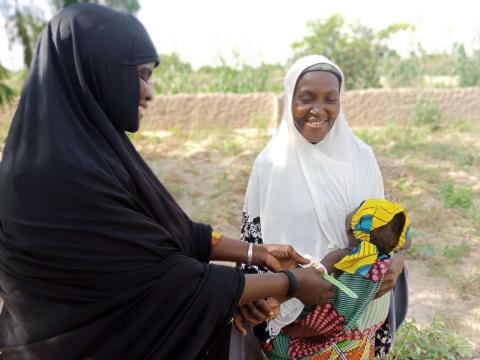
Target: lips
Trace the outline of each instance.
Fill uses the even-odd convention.
[[[329,120],[327,119],[321,120],[323,119],[312,118],[308,118],[305,122],[307,126],[315,128],[319,128],[326,124],[328,124]]]

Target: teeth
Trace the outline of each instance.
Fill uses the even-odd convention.
[[[319,121],[313,121],[309,120],[308,122],[307,120],[307,124],[312,127],[320,127],[327,122],[327,120]]]

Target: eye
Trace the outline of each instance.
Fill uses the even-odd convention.
[[[310,96],[300,96],[298,99],[299,101],[304,103],[308,103],[313,101],[313,98]]]
[[[338,98],[328,98],[326,99],[327,103],[332,103],[330,104],[336,103],[338,102]]]

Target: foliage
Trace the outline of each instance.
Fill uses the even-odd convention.
[[[410,24],[394,24],[381,31],[376,31],[359,23],[346,24],[344,19],[339,13],[325,20],[311,21],[307,23],[308,35],[298,42],[293,43],[294,56],[293,60],[309,54],[321,54],[335,61],[343,70],[346,80],[347,89],[380,87],[380,66],[383,59],[396,53],[385,42],[397,32],[414,29]]]
[[[452,244],[448,245],[444,248],[443,255],[444,257],[448,259],[449,262],[454,263],[460,263],[465,257],[469,255],[471,251],[471,247],[466,242],[462,242],[458,244]]]
[[[468,55],[463,44],[455,44],[454,50],[456,57],[456,65],[455,69],[457,74],[459,78],[459,86],[476,86],[480,85],[480,50],[476,49],[470,57]]]
[[[456,208],[469,210],[473,208],[474,204],[474,198],[475,192],[471,187],[467,187],[455,186],[452,181],[447,181],[441,188],[441,194],[444,204],[448,208]]]
[[[10,44],[18,43],[23,47],[24,65],[29,67],[33,57],[34,45],[46,23],[45,17],[42,11],[37,7],[32,4],[22,5],[19,1],[7,0],[0,0],[0,12],[6,21],[6,29],[9,39]],[[140,8],[138,0],[51,0],[49,4],[57,11],[60,9],[73,4],[83,2],[93,2],[103,4],[114,8],[132,13],[136,13]]]
[[[426,360],[449,359],[453,360],[468,357],[472,355],[471,347],[465,339],[448,329],[443,321],[436,319],[427,329],[420,329],[414,320],[405,322],[397,335],[397,339],[395,345],[389,358],[391,360]]]
[[[140,5],[138,0],[51,0],[52,5],[57,11],[63,8],[77,3],[84,2],[90,2],[97,3],[130,13],[135,14],[139,11]]]
[[[425,126],[432,130],[438,130],[443,116],[441,111],[438,105],[435,101],[430,98],[424,97],[420,97],[417,101],[417,103],[414,109],[413,118],[415,124]]]
[[[156,89],[159,94],[193,93],[206,92],[223,92],[240,93],[263,92],[278,92],[282,90],[281,81],[284,71],[284,67],[280,65],[262,64],[257,67],[253,67],[242,62],[238,54],[234,53],[236,63],[232,66],[227,65],[225,59],[221,58],[219,66],[204,66],[195,71],[190,64],[181,60],[179,56],[175,53],[160,55],[160,65],[152,80]]]
[[[45,23],[42,12],[35,6],[20,5],[18,1],[0,0],[0,9],[1,13],[6,20],[5,24],[8,37],[10,44],[19,43],[23,48],[23,57],[24,64],[27,68],[29,66],[33,57],[34,45]]]
[[[407,31],[414,31],[414,26],[402,23],[391,25],[382,30],[376,30],[357,22],[348,24],[341,15],[337,14],[327,18],[323,18],[311,21],[306,24],[306,35],[299,41],[292,44],[293,57],[284,63],[278,64],[263,63],[257,66],[246,64],[238,53],[233,53],[233,62],[228,62],[223,58],[218,59],[216,64],[194,69],[191,64],[180,59],[179,55],[175,53],[162,55],[162,62],[159,69],[159,75],[155,76],[156,88],[160,94],[195,93],[202,92],[228,92],[237,93],[260,92],[281,92],[284,73],[289,64],[296,59],[307,54],[323,54],[337,63],[345,73],[347,89],[354,89],[378,87],[421,87],[426,86],[443,87],[480,85],[480,48],[468,54],[463,44],[459,43],[455,45],[451,52],[429,53],[419,44],[413,46],[408,57],[402,57],[390,47],[389,41],[397,34]],[[0,0],[0,15],[6,19],[6,27],[10,44],[17,43],[24,48],[24,63],[27,68],[32,60],[35,41],[46,21],[45,14],[30,0]],[[95,2],[135,14],[140,8],[139,0],[49,0],[52,10],[57,11],[62,8],[80,2]]]
[[[13,100],[15,93],[15,92],[11,87],[11,86],[4,81],[8,79],[9,75],[9,71],[5,68],[0,64],[0,106],[1,106]]]

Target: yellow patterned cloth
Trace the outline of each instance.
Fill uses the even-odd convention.
[[[396,214],[405,213],[405,224],[398,243],[394,249],[399,249],[403,247],[410,236],[410,223],[407,211],[399,204],[382,199],[368,199],[361,204],[352,217],[351,224],[351,228],[356,239],[360,241],[359,245],[353,250],[351,254],[345,257],[335,264],[336,268],[352,274],[358,274],[365,275],[379,256],[378,248],[370,242],[370,235],[371,231],[385,225],[391,221]]]

